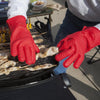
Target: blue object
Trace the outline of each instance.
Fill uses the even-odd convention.
[[[69,57],[66,57],[66,58],[60,61],[58,66],[53,70],[55,75],[58,75],[62,73],[66,73],[67,67],[66,69],[63,65],[63,62]]]

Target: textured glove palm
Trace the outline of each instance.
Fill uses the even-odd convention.
[[[83,28],[83,30],[78,32],[72,33],[74,34],[69,35],[60,41],[57,46],[58,46],[59,50],[59,52],[55,57],[56,60],[59,61],[65,58],[66,57],[67,57],[69,58],[65,60],[63,64],[65,66],[63,67],[68,67],[70,65],[74,62],[74,65],[72,65],[76,68],[80,68],[79,67],[81,64],[83,62],[85,53],[92,49],[93,48],[98,45],[100,45],[100,32],[97,28],[93,27],[88,27],[90,28]]]
[[[18,58],[20,62],[24,62],[24,61],[28,64],[34,64],[36,60],[35,55],[35,54],[39,52],[39,50],[35,43],[34,42],[34,41],[30,33],[27,29],[26,24],[26,20],[24,16],[15,16],[15,17],[8,19],[7,22],[9,26],[11,33],[10,41],[10,45],[11,55],[15,57],[16,56],[18,56]]]

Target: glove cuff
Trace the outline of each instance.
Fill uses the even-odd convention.
[[[15,28],[19,26],[26,27],[26,18],[24,16],[18,15],[20,16],[16,16],[11,18],[7,20],[7,23],[10,29],[11,33],[12,33]]]
[[[83,33],[87,41],[87,51],[88,51],[97,46],[100,45],[100,30],[95,27],[90,27],[86,28],[84,31],[83,29],[84,32]]]

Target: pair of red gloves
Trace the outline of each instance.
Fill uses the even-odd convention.
[[[65,58],[66,57],[68,57],[68,59],[64,61],[63,65],[66,67],[67,67],[74,62],[74,67],[77,68],[79,67],[82,62],[83,62],[85,53],[92,49],[93,48],[98,45],[100,45],[100,30],[94,27],[88,27],[90,28],[85,28],[81,31],[74,33],[70,35],[69,35],[63,39],[58,43],[59,52],[55,57],[56,60],[59,61]],[[11,53],[12,56],[18,56],[19,61],[24,62],[24,60],[27,64],[31,64],[35,63],[36,59],[35,58],[35,54],[39,52],[39,50],[35,43],[34,42],[30,33],[27,29],[26,24],[26,18],[25,20],[24,16],[18,16],[11,18],[7,20],[7,22],[11,31],[10,45]]]

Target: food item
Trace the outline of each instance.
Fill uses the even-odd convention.
[[[14,61],[9,61],[5,63],[0,66],[0,69],[4,68],[8,68],[9,66],[13,66],[12,67],[16,65],[16,62]]]
[[[41,52],[36,55],[36,60],[38,60],[38,58],[44,58],[48,56],[52,56],[58,53],[58,48],[57,47],[53,47],[53,46],[49,48],[44,49],[46,48],[43,48],[39,51]]]
[[[36,44],[44,42],[43,41],[43,39],[36,39],[38,40],[34,40],[34,41]]]
[[[51,68],[52,67],[56,65],[50,64],[45,64],[43,65],[38,65],[34,67],[30,67],[26,66],[23,67],[19,66],[17,67],[15,66],[7,68],[0,68],[0,75],[4,75],[2,74],[9,75],[10,73],[11,72],[21,70],[35,71],[38,70]],[[9,63],[8,61],[7,64]],[[10,62],[10,64],[11,64],[11,63]],[[7,67],[7,66],[6,65],[6,67]]]
[[[8,61],[8,56],[10,55],[10,51],[8,50],[4,50],[0,51],[0,65]]]
[[[0,75],[6,74],[7,75],[11,72],[13,71],[22,70],[37,71],[35,70],[47,69],[52,67],[55,66],[55,65],[47,63],[42,65],[37,65],[34,67],[28,67],[28,65],[26,66],[21,67],[23,66],[16,66],[16,62],[14,61],[9,61],[7,58],[7,56],[10,56],[8,55],[10,54],[8,53],[4,53],[7,54],[6,57],[5,56],[5,54],[4,57],[2,57],[0,55],[1,58],[0,59],[1,61],[0,62],[4,64],[1,64],[0,67]],[[58,48],[56,47],[51,47],[49,48],[44,49],[46,48],[44,48],[40,50],[41,52],[37,54],[36,55],[36,60],[38,60],[40,58],[44,58],[48,56],[52,56],[56,54],[57,52],[58,54]],[[5,58],[5,59],[6,60],[3,59]],[[4,60],[4,62],[2,61]]]
[[[0,71],[0,75],[4,75],[2,74],[9,75],[10,73],[11,72],[16,71],[20,69],[22,67],[18,66],[20,67],[13,67],[15,66],[11,67],[7,69],[5,68],[1,68]]]
[[[44,45],[37,45],[40,50],[44,48],[46,48],[46,46]]]
[[[45,3],[42,1],[38,1],[34,4],[37,5],[41,5]]]
[[[50,46],[49,43],[50,45],[49,41],[50,42],[48,38],[47,39],[47,40],[42,37],[42,35],[47,34],[45,33],[41,34],[36,32],[33,32],[32,35],[33,39],[34,37],[34,42],[36,43],[40,50],[40,53],[37,53],[36,56],[36,63],[32,65],[28,65],[24,64],[24,65],[19,62],[18,61],[18,60],[13,61],[12,59],[9,59],[10,55],[10,48],[6,48],[10,46],[10,44],[8,43],[4,43],[0,44],[1,47],[0,52],[0,75],[8,75],[12,72],[19,71],[31,71],[31,72],[40,70],[45,69],[51,68],[57,65],[51,61],[49,61],[55,59],[51,57],[58,53],[58,48],[54,46]]]

